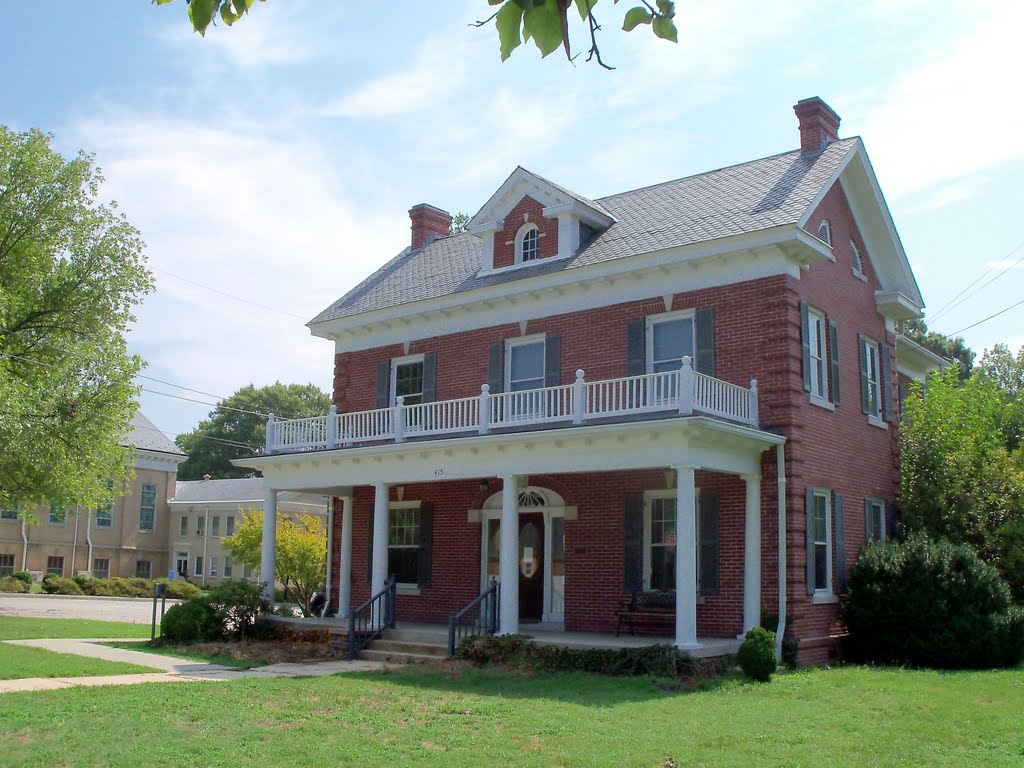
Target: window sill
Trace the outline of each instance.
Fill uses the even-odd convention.
[[[417,584],[407,584],[400,583],[396,585],[396,593],[400,595],[410,595],[415,596],[420,595],[421,591]]]
[[[816,592],[812,597],[812,604],[816,605],[825,604],[835,604],[839,602],[839,597],[831,592]]]
[[[809,401],[812,405],[831,411],[835,411],[835,405],[824,398],[814,395],[809,395]]]
[[[869,415],[867,419],[869,424],[873,426],[884,430],[888,430],[888,425],[885,421],[878,417]]]
[[[852,271],[853,275],[860,280],[866,283],[867,281],[866,275],[861,271],[854,269]]]

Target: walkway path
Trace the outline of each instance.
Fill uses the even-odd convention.
[[[378,662],[341,660],[275,664],[251,669],[246,669],[196,662],[182,658],[109,647],[100,643],[132,641],[105,639],[37,639],[4,641],[12,644],[34,647],[61,653],[67,653],[112,661],[127,662],[163,670],[163,672],[91,677],[47,678],[31,678],[16,680],[0,680],[0,693],[59,689],[82,686],[121,685],[161,682],[219,681],[250,678],[328,676],[343,673],[377,671],[385,669],[385,664]]]

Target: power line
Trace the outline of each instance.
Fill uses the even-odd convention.
[[[260,447],[244,443],[211,436],[197,434],[193,434],[192,437],[211,441],[224,444],[233,447],[243,448],[250,450],[259,451]],[[160,429],[154,425],[153,427],[141,426],[136,426],[135,429],[154,432],[165,436],[172,440],[170,431]]]
[[[308,318],[274,307],[263,304],[231,294],[220,289],[209,286],[161,268],[153,267],[154,270],[186,283],[212,292],[239,302],[251,305],[267,311],[274,312],[286,316],[299,319],[305,322]]]
[[[950,335],[951,336],[955,336],[965,331],[975,327],[1003,314],[1016,307],[1024,304],[1024,300],[1021,300],[985,318],[963,328]]]
[[[1024,262],[1024,255],[1019,259],[1005,268],[989,280],[972,292],[968,294],[958,301],[955,300],[972,286],[969,286],[964,289],[955,297],[931,317],[932,323],[941,315],[945,312],[954,309],[975,295],[1015,267]],[[1024,246],[1024,241],[1022,241],[1007,254],[1003,259],[1007,259]],[[971,284],[973,285],[990,272],[991,268]]]

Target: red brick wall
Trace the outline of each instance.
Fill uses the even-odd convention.
[[[514,257],[515,253],[514,242],[519,229],[528,221],[537,225],[540,231],[539,248],[539,259],[549,258],[556,255],[558,250],[558,231],[557,220],[544,218],[542,211],[544,207],[533,198],[526,196],[504,218],[504,229],[494,232],[494,246],[493,267],[498,268],[512,266],[515,261]]]

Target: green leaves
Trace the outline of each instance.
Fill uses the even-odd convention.
[[[498,12],[495,18],[496,27],[499,35],[500,51],[502,61],[507,60],[514,49],[521,45],[520,32],[524,10],[515,2],[509,0]],[[490,0],[493,4],[495,0]]]
[[[231,26],[252,8],[256,0],[186,0],[188,7],[188,15],[193,29],[205,38],[206,31],[213,22],[218,14],[227,26]],[[155,5],[167,5],[175,0],[150,0]],[[490,1],[494,4],[494,0]]]
[[[622,29],[627,32],[631,31],[641,24],[651,24],[652,20],[652,15],[646,8],[639,6],[631,9],[626,13],[623,24]]]
[[[191,0],[188,10],[188,14],[194,30],[205,36],[205,31],[212,22],[218,9],[219,0]]]
[[[525,41],[532,38],[544,58],[563,44],[563,34],[565,11],[559,8],[557,0],[544,0],[540,2],[534,2],[533,6],[525,10],[523,16],[523,35]],[[529,0],[516,0],[520,2],[529,2]]]

